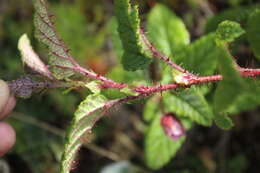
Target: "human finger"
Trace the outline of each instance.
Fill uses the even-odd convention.
[[[0,113],[1,113],[6,105],[7,101],[8,102],[10,94],[9,88],[7,84],[2,80],[0,80]]]
[[[2,122],[0,122],[0,157],[2,156],[12,148],[15,143],[16,139],[16,135],[14,130],[9,124]]]

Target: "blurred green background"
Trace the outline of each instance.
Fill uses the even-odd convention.
[[[15,128],[17,132],[17,142],[13,150],[3,158],[0,159],[0,168],[6,173],[10,172],[17,173],[37,173],[58,172],[58,164],[63,148],[63,137],[78,103],[84,98],[86,91],[73,91],[65,95],[62,90],[53,90],[44,92],[27,100],[18,100],[16,110],[8,120]],[[233,130],[225,132],[215,127],[207,128],[196,126],[189,134],[186,142],[177,156],[158,173],[181,173],[232,172],[239,173],[245,172],[256,173],[260,171],[260,132],[259,109],[255,109],[235,117],[236,126]],[[84,66],[88,66],[96,72],[113,78],[118,81],[123,81],[130,78],[138,79],[138,75],[129,73],[121,74],[122,67],[118,65],[120,52],[114,52],[112,41],[115,28],[112,21],[113,11],[113,0],[49,0],[51,12],[55,15],[55,21],[58,32],[71,50],[72,55]],[[115,169],[120,168],[122,173],[129,172],[153,172],[146,167],[143,160],[143,136],[146,125],[141,119],[143,104],[121,106],[109,112],[110,116],[99,122],[94,131],[93,144],[87,144],[81,151],[73,172],[83,173],[110,172],[117,173]],[[24,32],[30,36],[34,47],[43,59],[47,58],[46,51],[43,46],[38,43],[33,36],[33,13],[32,2],[28,0],[0,0],[0,77],[5,80],[12,80],[31,71],[23,66],[17,46],[18,39]],[[161,0],[148,0],[144,1],[135,1],[140,5],[141,15],[145,25],[146,16],[150,9],[158,2],[164,3],[183,19],[190,33],[193,40],[206,33],[205,25],[209,18],[229,8],[238,8],[242,6],[255,5],[256,1],[248,0]],[[243,65],[257,65],[255,61],[246,59],[249,54],[246,48],[237,52],[240,57],[239,63]]]

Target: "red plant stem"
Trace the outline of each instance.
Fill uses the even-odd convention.
[[[147,86],[140,86],[135,88],[134,91],[141,94],[145,95],[149,95],[158,92],[160,92],[168,90],[174,90],[180,88],[188,88],[193,85],[196,85],[208,83],[221,81],[223,79],[222,75],[211,75],[213,76],[208,76],[196,77],[196,76],[190,80],[188,84],[181,84],[175,83],[162,85],[152,86],[151,87]],[[253,77],[260,76],[260,69],[248,69],[240,68],[239,71],[242,77]]]
[[[154,57],[158,58],[166,63],[173,68],[183,73],[192,74],[190,73],[186,70],[181,67],[173,62],[170,58],[164,55],[157,50],[153,44],[149,41],[145,35],[144,30],[142,29],[140,29],[140,33],[144,43],[145,43],[146,47],[147,46]]]
[[[78,72],[93,79],[98,80],[104,83],[100,86],[104,89],[109,88],[114,88],[121,89],[126,87],[127,85],[123,83],[118,83],[101,75],[97,74],[93,72],[91,72],[80,66],[77,66],[73,68],[73,70]]]
[[[260,69],[253,69],[243,68],[239,68],[239,70],[242,76],[247,77],[255,77],[260,75]]]
[[[179,84],[175,83],[163,85],[151,86],[138,86],[133,89],[134,91],[139,93],[142,94],[148,94],[148,95],[153,93],[158,92],[180,88],[189,87],[192,85],[209,83],[212,82],[217,82],[223,79],[221,75],[213,75],[211,76],[192,76],[188,83],[189,84]],[[115,81],[105,78],[105,77],[95,73],[87,70],[81,66],[71,67],[70,67],[59,66],[57,67],[70,69],[80,73],[90,78],[101,81],[103,82],[101,86],[102,89],[112,88],[121,89],[127,87],[127,84],[114,82]],[[260,76],[260,69],[254,69],[238,68],[242,77],[253,77]]]
[[[123,83],[118,83],[101,75],[97,74],[94,72],[88,70],[82,67],[77,64],[76,65],[71,67],[67,66],[65,66],[55,65],[55,67],[63,69],[67,69],[72,70],[81,74],[89,78],[103,82],[100,87],[103,89],[112,88],[121,89],[126,87],[128,85]]]

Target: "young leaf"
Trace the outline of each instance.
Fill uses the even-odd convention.
[[[168,92],[169,93],[164,94],[163,100],[165,105],[165,110],[166,108],[167,112],[172,112],[179,116],[187,117],[199,124],[206,126],[210,126],[214,117],[211,109],[204,97],[202,93],[198,90],[194,88],[190,88],[192,89],[182,91],[175,95]]]
[[[73,63],[74,61],[70,54],[69,55],[69,50],[57,35],[55,29],[54,25],[51,19],[51,15],[48,10],[47,8],[47,4],[45,0],[33,0],[33,2],[35,10],[35,14],[34,23],[36,30],[35,32],[36,38],[47,46],[49,50],[49,64],[51,65],[53,74],[57,79],[63,79],[69,77],[75,73],[71,70],[65,69],[68,67],[73,67],[74,65]],[[60,67],[64,67],[65,68],[60,68]]]
[[[151,11],[149,14],[148,19],[147,27],[149,32],[149,37],[154,45],[166,55],[169,56],[174,56],[178,50],[189,43],[190,42],[190,38],[189,33],[181,19],[175,15],[172,11],[163,5],[161,4],[157,4]]]
[[[249,41],[251,47],[256,57],[260,60],[260,9],[258,9],[250,16],[247,25],[247,37]]]
[[[225,42],[231,42],[235,40],[238,37],[245,33],[245,32],[241,27],[239,23],[231,21],[224,21],[220,23],[217,30],[216,31],[216,39]]]
[[[156,170],[160,168],[169,162],[170,160],[176,153],[182,145],[185,139],[185,137],[181,137],[180,139],[176,140],[172,140],[170,137],[166,136],[161,126],[160,119],[161,121],[160,112],[156,112],[158,113],[154,113],[155,117],[151,125],[145,138],[145,156],[147,165],[151,168]]]
[[[27,35],[25,34],[21,36],[18,42],[18,49],[20,50],[22,57],[22,61],[32,69],[41,74],[44,76],[48,77],[49,79],[53,79],[53,77],[47,66],[43,63],[39,57],[34,51],[30,43],[30,41]]]
[[[137,6],[136,5],[133,9],[131,6],[129,0],[115,0],[115,7],[116,15],[118,23],[118,30],[122,43],[124,49],[124,53],[122,59],[122,63],[125,69],[129,71],[134,71],[140,69],[144,69],[151,61],[148,54],[145,53],[144,47],[141,42],[140,29],[140,19],[139,19]]]
[[[115,105],[117,100],[107,101],[107,99],[102,95],[96,94],[92,94],[94,95],[89,95],[79,106],[76,112],[75,113],[73,121],[69,130],[67,134],[65,148],[62,159],[61,164],[61,173],[69,173],[73,163],[73,161],[77,152],[82,144],[82,143],[81,139],[84,134],[88,134],[91,133],[91,130],[94,125],[100,118],[104,116],[104,111]]]

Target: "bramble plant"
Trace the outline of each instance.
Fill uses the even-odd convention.
[[[204,126],[212,126],[214,121],[220,128],[227,130],[233,127],[233,123],[230,115],[253,108],[260,104],[260,96],[259,81],[256,77],[260,75],[260,69],[252,69],[239,66],[232,55],[231,46],[239,39],[246,39],[249,43],[255,56],[259,61],[260,55],[260,29],[259,25],[260,17],[260,10],[256,7],[246,11],[242,18],[246,26],[240,27],[241,18],[230,15],[224,15],[213,18],[207,25],[208,34],[190,43],[190,35],[181,19],[163,5],[157,4],[149,14],[146,28],[141,27],[137,6],[132,6],[128,0],[114,0],[114,5],[116,20],[111,21],[119,29],[115,33],[115,48],[125,71],[141,74],[142,79],[125,82],[118,82],[94,72],[90,69],[82,67],[72,56],[69,50],[56,32],[52,17],[45,0],[33,0],[35,12],[34,21],[36,38],[41,42],[46,45],[49,53],[49,61],[47,66],[34,51],[26,34],[21,37],[18,44],[23,63],[39,74],[36,75],[25,75],[18,79],[9,82],[9,86],[16,97],[25,98],[31,97],[33,93],[39,92],[45,89],[62,88],[70,90],[87,88],[91,93],[79,104],[67,133],[64,150],[60,166],[60,173],[69,173],[72,168],[77,153],[83,142],[82,137],[86,138],[97,121],[103,117],[109,109],[124,103],[129,103],[133,104],[135,100],[147,99],[143,115],[144,119],[149,125],[145,138],[145,159],[148,167],[155,170],[159,169],[169,162],[180,148],[185,140],[185,132],[192,128],[194,123]],[[156,70],[160,75],[160,79],[151,79],[147,74],[151,63],[156,63]],[[104,92],[111,89],[119,94],[117,99],[108,99]],[[216,88],[212,88],[212,83],[216,83]],[[210,98],[205,96],[210,93]]]

